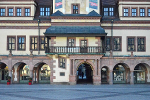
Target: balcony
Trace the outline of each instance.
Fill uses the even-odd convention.
[[[51,46],[49,47],[45,47],[45,53],[50,54],[103,54],[104,53],[104,49],[100,46],[90,46],[86,47],[76,46],[68,47],[70,46]]]

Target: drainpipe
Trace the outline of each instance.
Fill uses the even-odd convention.
[[[111,20],[111,51],[113,54],[113,24],[114,20]]]
[[[40,26],[39,28],[40,19],[38,19],[38,56],[40,53]]]

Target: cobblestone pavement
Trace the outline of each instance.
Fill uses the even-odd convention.
[[[40,84],[31,85],[21,84],[14,84],[10,85],[0,84],[0,100],[150,100],[150,84],[142,84],[132,85],[126,84],[108,85],[100,85],[94,86],[96,85],[72,85],[74,86],[68,85],[58,85]]]

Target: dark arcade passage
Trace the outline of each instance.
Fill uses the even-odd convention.
[[[92,70],[90,65],[86,63],[81,64],[78,68],[77,73],[77,84],[93,84],[93,77],[92,79],[93,74],[93,70]]]

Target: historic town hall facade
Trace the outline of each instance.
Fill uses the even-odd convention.
[[[150,0],[0,0],[0,83],[6,83],[9,75],[11,78],[11,84],[20,83],[28,83],[28,78],[31,77],[34,84],[40,83],[41,84],[45,83],[54,84],[68,84],[72,85],[77,84],[92,84],[96,85],[105,84],[133,84],[150,83]]]

